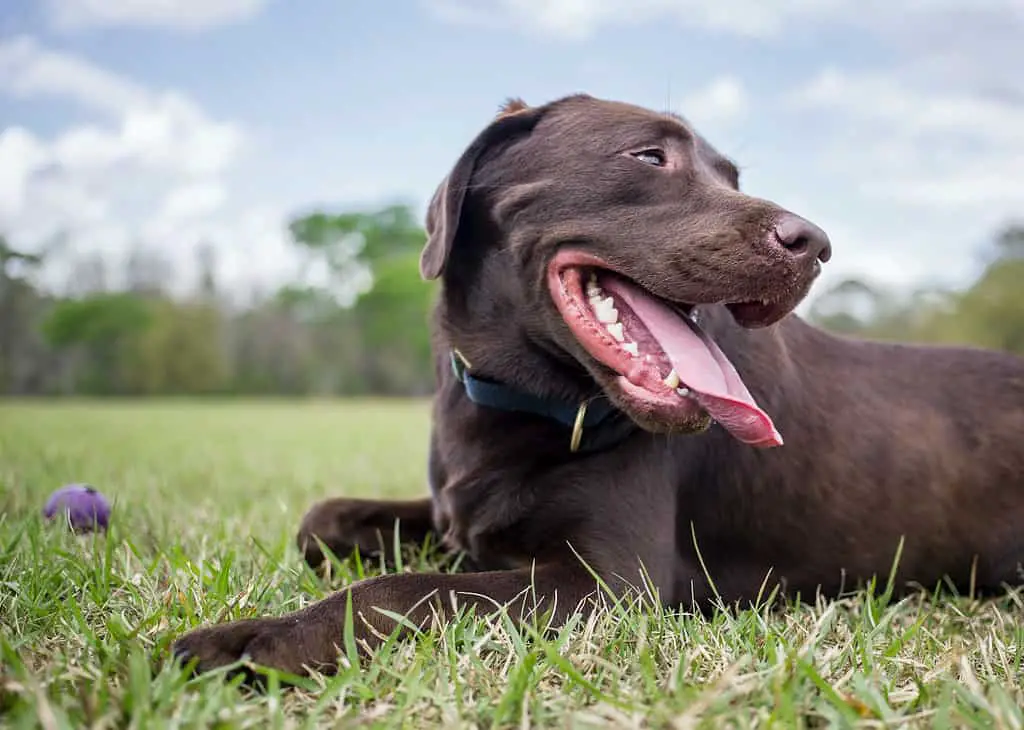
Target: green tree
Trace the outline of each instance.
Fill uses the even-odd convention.
[[[137,343],[133,341],[146,331],[153,319],[153,312],[147,300],[130,293],[98,293],[75,299],[66,299],[56,304],[42,325],[42,331],[50,345],[59,350],[70,351],[83,363],[77,385],[83,392],[100,395],[123,394],[129,390],[127,385],[132,379],[129,371],[132,349]]]
[[[43,303],[43,299],[29,278],[30,274],[41,267],[44,259],[42,255],[15,250],[4,236],[0,234],[0,393],[16,392],[22,389],[22,384],[32,378],[33,365],[41,365],[36,360],[40,359],[40,344],[36,335],[34,324]]]
[[[938,339],[966,342],[982,347],[1024,354],[1024,226],[1009,226],[997,237],[993,249],[993,257],[976,282],[955,297],[954,311],[933,324]]]
[[[352,385],[360,391],[418,393],[428,390],[433,380],[426,323],[434,289],[419,277],[418,258],[427,236],[408,206],[392,205],[375,211],[337,213],[318,211],[293,219],[289,226],[293,241],[306,255],[307,266],[325,266],[331,275],[330,292],[306,290],[300,298],[295,290],[288,291],[289,302],[304,304],[308,312],[310,303],[317,302],[317,321],[345,334],[343,360],[356,364]],[[358,282],[365,271],[373,282],[368,291],[361,289]]]
[[[869,283],[856,280],[844,281],[826,291],[812,303],[810,319],[817,324],[833,331],[888,340],[961,344],[1024,354],[1024,225],[1005,226],[985,252],[985,266],[976,280],[961,290],[926,289],[909,292],[888,291]]]

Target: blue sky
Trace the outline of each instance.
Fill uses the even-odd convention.
[[[203,237],[217,244],[224,280],[234,287],[276,283],[296,271],[283,229],[287,215],[320,204],[344,208],[407,200],[420,210],[457,155],[509,95],[537,103],[577,91],[680,112],[743,168],[743,188],[789,207],[821,224],[832,236],[836,255],[822,284],[854,273],[897,284],[961,281],[975,271],[978,249],[1000,224],[1024,214],[1024,5],[1020,0],[775,0],[290,0],[4,0],[0,20],[0,227],[19,245],[33,247],[57,230],[68,231],[72,255],[121,256],[135,241],[160,248],[185,278],[191,274],[193,245]]]

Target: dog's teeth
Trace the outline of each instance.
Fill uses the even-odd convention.
[[[619,342],[624,342],[624,337],[623,324],[619,322],[608,324],[606,326],[607,331]]]
[[[680,379],[678,375],[673,368],[663,381],[668,387],[673,389],[678,387],[680,383]]]
[[[594,305],[594,310],[598,320],[605,324],[610,324],[618,321],[618,312],[614,306],[614,300],[610,297],[598,300],[598,304]]]
[[[633,342],[627,342],[622,345],[623,349],[630,353],[634,357],[639,357],[639,352],[637,343]]]
[[[588,297],[592,299],[601,297],[603,293],[602,289],[594,282],[588,282],[586,289],[586,293]]]
[[[681,396],[686,397],[690,396],[690,389],[684,386],[676,388],[676,393]]]

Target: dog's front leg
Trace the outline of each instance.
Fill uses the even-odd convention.
[[[388,564],[395,563],[394,544],[397,529],[401,545],[419,546],[432,534],[436,546],[441,540],[434,530],[432,518],[432,503],[429,498],[399,501],[346,498],[336,498],[319,502],[311,507],[304,516],[296,538],[297,545],[309,566],[317,570],[325,563],[326,557],[320,547],[320,541],[339,558],[343,559],[358,549],[363,557],[383,555]]]
[[[373,649],[399,625],[379,609],[401,615],[411,624],[425,629],[435,613],[443,619],[452,616],[453,607],[476,607],[477,614],[493,613],[505,604],[513,620],[522,620],[535,611],[540,614],[551,611],[547,625],[560,626],[575,611],[590,611],[593,601],[583,601],[601,589],[582,565],[548,564],[534,568],[463,574],[393,574],[365,579],[303,609],[281,617],[243,620],[197,629],[178,639],[173,646],[174,655],[184,662],[196,658],[198,671],[207,671],[246,658],[254,664],[304,676],[309,668],[328,674],[334,671],[343,648],[347,606],[350,600],[355,640]]]

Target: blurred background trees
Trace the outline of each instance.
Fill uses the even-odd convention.
[[[196,248],[198,277],[186,295],[170,293],[175,272],[159,253],[138,248],[119,263],[121,276],[113,277],[108,260],[86,259],[75,262],[59,295],[40,283],[49,255],[18,250],[18,242],[0,236],[0,394],[122,396],[167,395],[425,395],[434,387],[426,320],[436,288],[419,278],[418,257],[426,235],[410,206],[395,205],[372,211],[338,212],[315,210],[293,218],[287,229],[307,271],[318,271],[317,285],[295,282],[241,304],[219,289],[213,246],[199,242]],[[962,289],[891,290],[869,281],[848,280],[815,294],[807,316],[811,321],[835,332],[880,339],[974,345],[1024,354],[1024,225],[1010,225],[995,233],[978,277]],[[116,288],[107,284],[114,277],[125,282]]]
[[[816,296],[810,308],[809,319],[819,325],[836,332],[879,339],[931,343],[964,344],[1007,351],[1024,355],[1024,225],[1012,224],[998,232],[988,249],[981,252],[984,265],[978,277],[963,289],[955,290],[925,288],[906,291],[888,289],[869,282],[852,279],[841,282]]]
[[[92,258],[76,261],[67,275],[66,296],[56,296],[39,284],[39,274],[47,266],[46,256],[21,253],[9,240],[0,237],[0,395],[354,395],[369,394],[424,395],[434,386],[426,321],[435,289],[419,279],[418,256],[427,236],[408,206],[394,205],[376,211],[335,213],[317,210],[292,219],[287,229],[307,269],[324,273],[316,286],[294,282],[240,305],[218,287],[213,246],[200,243],[196,249],[198,277],[186,295],[171,293],[175,271],[155,252],[137,248],[121,263],[123,276],[112,277],[107,262]],[[125,284],[115,289],[106,284],[109,279],[122,278]]]

